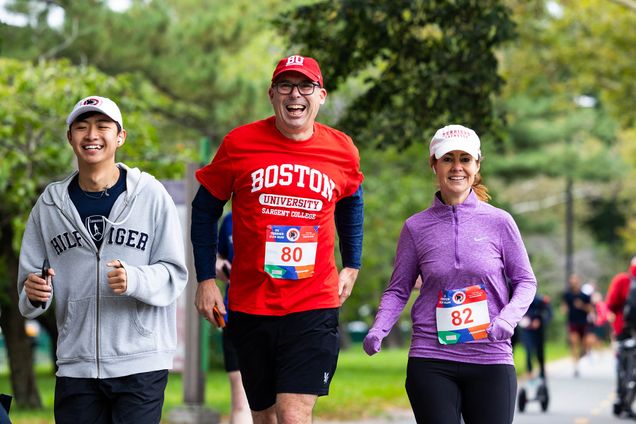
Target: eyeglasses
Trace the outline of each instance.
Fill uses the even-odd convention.
[[[273,84],[276,88],[278,94],[284,95],[288,95],[292,93],[294,87],[297,87],[300,94],[304,96],[312,95],[314,92],[316,87],[320,87],[320,85],[312,82],[305,81],[295,84],[288,82],[282,82]]]

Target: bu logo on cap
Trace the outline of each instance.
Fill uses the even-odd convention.
[[[82,102],[82,105],[99,105],[101,102],[101,100],[96,98],[88,98]]]
[[[304,57],[296,55],[288,57],[287,61],[286,66],[296,65],[303,66],[304,58]]]

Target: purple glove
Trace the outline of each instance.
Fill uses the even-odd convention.
[[[490,341],[499,341],[509,339],[512,337],[514,331],[514,327],[506,321],[499,317],[496,317],[491,323],[490,327],[487,330],[488,337]]]
[[[373,332],[369,332],[365,338],[363,342],[363,347],[365,351],[370,357],[381,350],[381,345],[382,339],[377,334]]]

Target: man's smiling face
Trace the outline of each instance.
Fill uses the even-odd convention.
[[[293,87],[290,94],[280,94],[276,88],[276,84],[283,83],[298,84],[303,83],[315,83],[302,74],[291,71],[280,75],[269,90],[270,101],[273,107],[276,118],[276,126],[282,134],[289,138],[300,140],[308,139],[313,133],[313,126],[320,107],[325,102],[326,96],[326,89],[316,86],[312,94],[302,95],[299,91],[298,87]]]
[[[68,140],[76,154],[78,161],[89,164],[96,164],[114,158],[118,145],[118,136],[123,141],[125,138],[125,130],[119,131],[117,125],[112,119],[105,115],[100,113],[96,113],[86,117],[81,117],[72,123],[67,134]]]

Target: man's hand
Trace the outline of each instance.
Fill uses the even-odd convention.
[[[127,273],[123,265],[120,260],[113,260],[107,263],[107,267],[113,267],[114,269],[108,272],[107,276],[108,280],[108,284],[114,293],[120,295],[126,292],[127,288]]]
[[[51,296],[52,288],[50,281],[51,277],[55,275],[55,272],[53,268],[49,268],[49,275],[47,279],[41,278],[38,274],[32,273],[28,274],[27,278],[24,283],[24,291],[30,301],[35,302],[41,302],[46,303]]]
[[[349,268],[343,268],[339,274],[339,288],[338,293],[340,300],[340,304],[341,306],[350,295],[352,291],[359,272],[359,269]]]
[[[575,298],[573,302],[573,306],[577,309],[581,309],[581,310],[585,309],[585,305],[583,301],[579,298]]]
[[[541,326],[541,320],[538,318],[536,318],[532,320],[530,327],[531,329],[536,330],[540,328]]]
[[[198,283],[195,299],[195,306],[199,314],[215,326],[218,327],[213,315],[213,308],[216,306],[221,314],[226,314],[225,306],[223,301],[223,297],[214,279],[208,279]]]

